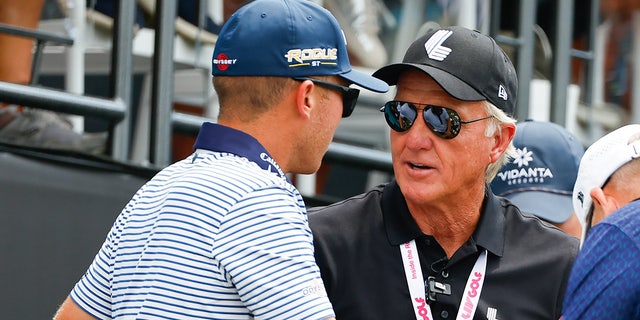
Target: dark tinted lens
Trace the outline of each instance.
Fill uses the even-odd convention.
[[[418,109],[413,103],[400,101],[389,101],[381,110],[385,113],[385,118],[389,126],[395,131],[402,132],[409,130],[416,120],[418,111],[423,110],[423,118],[427,126],[433,133],[442,138],[449,139],[456,137],[460,131],[462,123],[458,114],[454,110],[443,107],[429,105],[425,105],[425,109]]]
[[[423,116],[426,123],[433,133],[443,138],[450,139],[458,135],[461,125],[460,117],[455,111],[447,108],[435,106],[429,106],[424,109]]]
[[[343,101],[343,110],[342,117],[346,117],[350,116],[354,109],[356,105],[359,94],[359,90],[357,89],[322,81],[317,79],[302,77],[293,77],[294,80],[299,81],[304,81],[308,80],[320,86],[334,90],[337,90],[341,94]]]
[[[440,136],[446,135],[449,130],[450,124],[449,119],[449,115],[444,108],[431,106],[424,109],[423,114],[426,123],[431,130],[436,134]]]
[[[399,132],[403,132],[409,129],[413,124],[416,118],[417,114],[417,110],[412,104],[404,102],[396,101],[390,101],[385,104],[384,110],[385,118],[389,126],[394,130]]]
[[[346,117],[350,116],[354,109],[356,105],[359,94],[359,89],[349,88],[350,89],[345,92],[343,92],[343,112],[342,117]]]

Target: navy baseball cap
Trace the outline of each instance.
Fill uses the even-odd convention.
[[[255,0],[239,8],[223,26],[219,34],[212,57],[212,76],[265,76],[288,77],[325,76],[335,75],[364,88],[377,92],[386,92],[389,88],[385,82],[364,73],[352,69],[349,61],[345,37],[337,21],[329,11],[311,1],[305,0]]]
[[[507,56],[491,37],[484,35],[477,31],[458,26],[442,28],[438,27],[429,30],[410,45],[401,63],[392,64],[379,69],[372,75],[385,81],[390,85],[395,85],[401,73],[411,68],[419,69],[430,76],[450,95],[460,100],[469,101],[476,101],[487,100],[508,114],[514,116],[518,84],[515,68]]]
[[[496,195],[505,197],[509,199],[524,212],[530,213],[550,222],[559,223],[566,221],[573,212],[572,194],[584,148],[578,138],[561,126],[551,122],[533,121],[518,122],[513,142],[518,155],[501,169],[491,183],[491,189]]]

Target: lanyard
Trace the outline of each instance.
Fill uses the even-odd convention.
[[[426,292],[415,239],[400,245],[404,268],[415,315],[417,320],[429,320],[433,319],[430,307],[426,301]],[[472,319],[478,304],[484,281],[487,261],[487,251],[485,250],[480,255],[475,263],[465,286],[465,289],[456,319],[459,320],[468,319]]]

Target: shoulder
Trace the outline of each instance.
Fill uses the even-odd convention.
[[[522,211],[516,206],[512,204],[509,200],[502,198],[503,204],[505,208],[505,217],[508,225],[519,232],[525,232],[528,234],[533,234],[538,235],[544,238],[554,239],[576,244],[579,244],[579,239],[566,233],[551,224],[544,221],[534,215]]]
[[[636,265],[640,264],[640,217],[637,212],[631,212],[628,207],[623,207],[593,227],[587,235],[581,251],[579,260],[584,260],[587,262],[601,264],[605,263],[614,264],[618,266],[610,270],[611,273],[621,269],[626,265]]]
[[[564,312],[568,319],[594,319],[611,318],[612,315],[616,315],[616,319],[637,319],[640,311],[640,277],[636,274],[640,267],[640,249],[629,236],[616,227],[605,225],[601,222],[592,229],[586,239],[571,272],[566,297]]]
[[[310,228],[313,234],[314,244],[319,245],[323,243],[327,245],[331,243],[335,246],[340,247],[346,242],[350,242],[350,238],[360,233],[355,230],[368,230],[377,229],[382,223],[382,213],[380,204],[382,196],[382,187],[377,187],[367,192],[327,206],[310,208],[307,210]],[[369,231],[362,231],[369,234]]]
[[[234,208],[251,206],[258,207],[270,206],[274,203],[291,206],[296,209],[300,206],[304,206],[301,197],[293,185],[283,178],[272,172],[263,169],[254,163],[245,158],[228,153],[214,152],[196,153],[164,169],[150,181],[145,186],[140,198],[149,199],[167,199],[182,207],[188,208],[192,211],[214,216],[225,215]]]
[[[370,215],[380,212],[380,203],[382,196],[383,186],[379,186],[365,193],[351,197],[347,199],[325,206],[312,207],[308,209],[310,224],[315,225],[319,225],[336,222],[337,219],[343,223],[346,221],[356,221]]]
[[[505,239],[505,245],[514,244],[530,247],[555,244],[561,247],[565,247],[576,255],[579,248],[579,239],[566,233],[549,223],[543,221],[534,215],[523,212],[507,198],[497,196],[490,194],[487,199],[486,211],[495,211],[499,213],[490,213],[491,222],[497,224],[504,223]]]
[[[505,246],[516,248],[537,260],[536,256],[551,257],[555,257],[559,259],[565,260],[568,265],[572,264],[580,248],[580,240],[577,238],[564,232],[551,224],[545,222],[534,216],[522,212],[514,205],[506,199],[501,198],[505,217]]]

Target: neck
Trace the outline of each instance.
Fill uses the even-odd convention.
[[[289,162],[293,154],[295,154],[294,145],[291,141],[295,141],[295,133],[291,130],[284,130],[276,127],[275,125],[284,122],[280,120],[263,120],[272,114],[264,114],[259,120],[249,121],[234,121],[234,119],[229,119],[219,120],[218,123],[245,132],[253,137],[268,151],[271,156],[285,173],[288,173],[290,168]]]
[[[461,201],[452,201],[445,204],[439,204],[435,205],[425,204],[414,205],[407,203],[412,216],[423,233],[433,236],[446,253],[448,258],[451,258],[456,251],[469,239],[475,230],[479,220],[481,207],[484,196],[484,192],[480,192]]]

